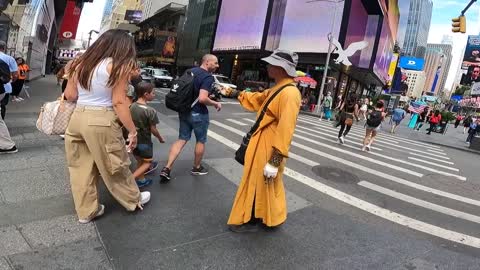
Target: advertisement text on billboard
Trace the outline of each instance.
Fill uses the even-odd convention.
[[[399,67],[409,70],[414,70],[419,71],[423,70],[425,62],[425,60],[420,58],[410,57],[402,57],[400,58]]]

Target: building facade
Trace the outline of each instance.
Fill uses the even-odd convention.
[[[425,85],[426,77],[425,71],[406,70],[402,73],[406,73],[407,78],[406,82],[408,86],[408,90],[407,95],[408,97],[419,98],[422,96],[424,89]]]
[[[408,16],[407,25],[402,51],[404,55],[417,57],[420,58],[424,58],[426,52],[428,36],[430,28],[431,19],[432,15],[433,4],[432,0],[410,0],[410,4]]]
[[[452,60],[452,52],[453,48],[452,45],[446,44],[428,44],[427,47],[425,59],[425,70],[426,74],[425,91],[433,95],[437,96],[441,95],[445,88],[446,81],[449,73]]]
[[[142,20],[144,20],[151,17],[159,10],[164,7],[173,2],[174,3],[182,5],[188,5],[189,0],[144,0],[143,7],[143,15]]]
[[[106,17],[102,18],[101,33],[111,29],[115,29],[119,28],[123,24],[129,24],[131,21],[126,20],[125,17],[127,10],[143,12],[144,5],[143,1],[139,0],[113,0],[110,15],[107,8]]]

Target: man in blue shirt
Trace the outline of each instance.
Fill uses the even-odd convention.
[[[14,153],[19,152],[15,145],[11,138],[7,127],[2,117],[0,120],[0,154],[9,153]],[[4,53],[6,48],[6,44],[4,41],[0,41],[0,59],[8,65],[11,73],[12,82],[17,79],[18,73],[17,75],[18,68],[17,64],[14,58]],[[10,83],[8,83],[3,85],[3,89],[0,89],[5,91],[0,91],[0,98],[2,105],[0,108],[2,115],[4,115],[5,107],[8,102],[9,95],[12,91],[12,87]]]
[[[179,130],[179,138],[171,147],[167,164],[162,170],[160,174],[160,178],[162,182],[166,182],[170,180],[170,173],[173,165],[178,156],[186,144],[191,138],[192,130],[196,136],[195,156],[194,165],[191,171],[191,175],[205,175],[209,173],[201,164],[202,159],[205,151],[205,144],[207,140],[207,135],[209,123],[209,112],[207,106],[213,106],[218,112],[222,108],[221,103],[215,101],[209,98],[211,93],[214,80],[212,73],[216,71],[219,67],[218,60],[216,56],[208,54],[203,57],[201,66],[190,70],[194,75],[194,85],[195,95],[199,97],[194,103],[191,112],[178,114],[180,123]]]

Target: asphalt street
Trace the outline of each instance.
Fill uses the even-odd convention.
[[[192,165],[193,143],[188,145],[172,172],[173,178],[170,184],[162,185],[157,182],[147,189],[153,193],[152,201],[145,210],[132,218],[112,202],[107,202],[108,214],[97,222],[97,227],[115,266],[120,269],[224,269],[480,269],[480,235],[478,228],[480,221],[480,181],[475,164],[476,155],[382,133],[370,154],[359,151],[364,131],[361,124],[354,126],[344,146],[336,142],[337,130],[331,122],[320,121],[315,117],[300,115],[285,174],[289,215],[287,222],[279,231],[245,235],[229,233],[225,224],[243,169],[233,160],[233,154],[243,136],[254,122],[255,114],[244,111],[236,100],[224,99],[222,112],[210,111],[211,121],[205,163],[210,169],[210,175],[203,177],[191,177],[188,172]],[[161,123],[159,130],[168,139],[165,145],[155,144],[156,157],[162,166],[167,158],[169,146],[176,138],[178,123],[176,113],[164,108],[164,97],[169,89],[156,89],[158,99],[150,104],[158,110]],[[153,178],[158,179],[158,171]]]
[[[243,168],[233,160],[234,152],[244,134],[253,123],[256,115],[242,109],[236,100],[224,99],[222,112],[212,110],[208,144],[204,162],[211,172],[207,176],[195,177],[189,174],[193,157],[193,143],[189,143],[172,170],[172,181],[167,184],[159,184],[159,169],[150,177],[156,182],[145,189],[152,192],[152,199],[142,212],[128,213],[103,189],[100,198],[106,209],[105,215],[89,225],[78,225],[73,205],[62,140],[56,136],[45,136],[36,130],[35,123],[41,103],[58,97],[54,76],[30,83],[32,99],[19,103],[12,103],[7,112],[7,123],[20,151],[17,155],[0,156],[0,269],[303,269],[480,269],[480,209],[478,155],[426,143],[399,135],[381,134],[371,153],[360,152],[363,125],[355,125],[343,146],[336,143],[337,129],[330,123],[308,115],[300,115],[287,166],[285,181],[289,215],[286,223],[278,230],[244,235],[229,232],[226,224]],[[150,104],[159,111],[159,129],[167,142],[163,145],[155,140],[155,158],[161,166],[165,164],[170,146],[178,136],[177,114],[165,108],[164,97],[169,89],[157,89],[157,99]],[[382,129],[388,130],[388,122]]]

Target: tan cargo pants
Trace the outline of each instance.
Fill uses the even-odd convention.
[[[108,190],[119,203],[129,211],[134,211],[140,199],[140,191],[129,168],[130,162],[119,121],[114,111],[104,108],[100,110],[90,110],[79,106],[73,113],[65,135],[66,156],[70,175],[70,180],[75,206],[79,219],[87,219],[95,215],[99,207],[97,184],[98,178],[100,174]]]

